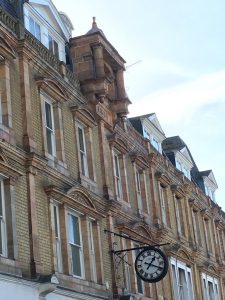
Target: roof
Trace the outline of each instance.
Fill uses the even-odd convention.
[[[129,120],[133,120],[137,119],[148,118],[156,113],[149,113],[149,114],[138,116],[129,118]]]
[[[209,176],[212,171],[213,170],[206,170],[204,171],[200,171],[199,174],[201,176]]]
[[[183,140],[178,136],[172,136],[174,137],[169,137],[164,140],[163,139],[162,146],[162,147],[164,151],[173,150],[180,150],[184,148],[185,147],[187,147]]]

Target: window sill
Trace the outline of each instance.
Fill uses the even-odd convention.
[[[98,194],[99,190],[98,192],[98,187],[96,182],[93,180],[81,174],[80,173],[81,185],[83,186],[92,192]]]
[[[55,157],[46,152],[45,153],[45,157],[47,158],[48,162],[48,166],[53,167],[51,168],[55,169],[61,173],[67,176],[69,175],[68,169],[67,168],[67,164],[64,162],[59,160]]]
[[[91,294],[97,296],[108,297],[108,292],[105,284],[101,284],[90,281],[89,281],[75,277],[72,275],[66,275],[61,273],[57,273],[55,274],[59,282],[59,286],[66,288],[76,290],[74,291],[84,293]]]
[[[0,272],[3,273],[12,274],[18,276],[22,276],[22,272],[19,266],[19,265],[18,261],[13,260],[2,256],[0,256]]]
[[[16,144],[15,139],[14,133],[13,129],[6,126],[0,123],[0,137],[1,139],[6,141],[11,144],[14,145]]]

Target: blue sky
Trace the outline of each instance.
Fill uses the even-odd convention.
[[[225,0],[214,1],[210,0],[169,1],[165,0],[116,0],[112,1],[104,0],[84,0],[80,1],[64,0],[52,0],[57,8],[65,12],[70,18],[75,28],[73,36],[85,34],[91,27],[92,17],[95,16],[99,28],[103,30],[107,38],[127,62],[127,66],[134,64],[126,69],[125,84],[128,95],[133,104],[130,107],[130,116],[138,115],[155,112],[167,137],[179,135],[187,144],[199,169],[204,170],[212,169],[219,187],[216,193],[217,203],[225,209],[225,182],[224,178],[225,156],[225,38]]]

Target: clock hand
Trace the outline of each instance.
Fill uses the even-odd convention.
[[[151,264],[151,266],[158,267],[156,268],[163,269],[163,267],[154,265],[155,264]]]
[[[153,257],[151,261],[148,263],[146,262],[144,263],[148,265],[147,269],[148,271],[149,267],[153,264],[152,263],[155,259],[155,257]]]

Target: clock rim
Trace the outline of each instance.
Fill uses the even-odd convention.
[[[135,260],[135,269],[136,273],[143,281],[152,283],[157,282],[163,279],[166,275],[167,274],[169,265],[168,258],[161,249],[159,249],[155,247],[150,246],[148,247],[147,247],[140,252],[138,254]],[[164,261],[164,267],[162,273],[157,277],[153,279],[149,279],[145,277],[142,276],[139,272],[137,268],[137,263],[139,256],[140,256],[145,252],[149,250],[154,250],[154,251],[159,253],[162,257]]]

